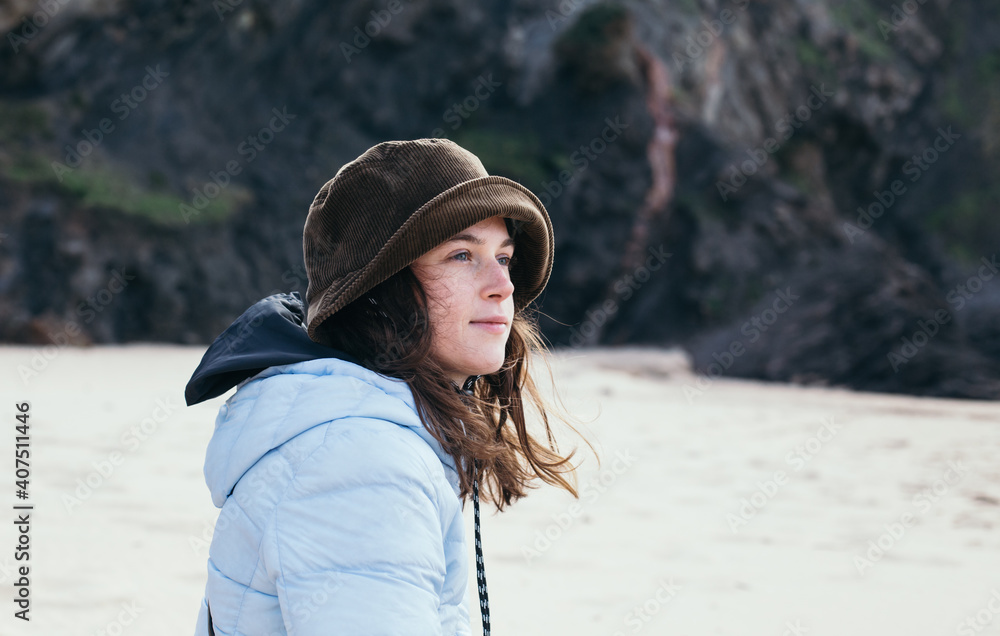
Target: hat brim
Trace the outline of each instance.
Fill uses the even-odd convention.
[[[515,219],[523,222],[516,240],[516,263],[511,269],[515,311],[521,311],[542,292],[551,274],[554,252],[554,237],[550,219],[541,201],[527,188],[505,177],[491,175],[463,182],[439,194],[415,211],[382,247],[370,263],[335,282],[326,289],[320,302],[311,304],[307,321],[309,336],[315,340],[317,327],[327,318],[377,285],[403,269],[428,251],[427,245],[437,246],[461,231],[486,219],[497,216]]]

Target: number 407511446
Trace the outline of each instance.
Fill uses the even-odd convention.
[[[15,417],[18,423],[14,427],[18,434],[15,439],[16,480],[15,484],[19,490],[25,492],[22,498],[26,498],[27,494],[30,472],[30,442],[28,418],[30,417],[30,404],[26,401],[15,405],[19,412]]]

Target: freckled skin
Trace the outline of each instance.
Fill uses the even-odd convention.
[[[514,253],[514,246],[503,243],[511,241],[502,217],[492,217],[460,232],[457,237],[465,237],[444,242],[423,255],[410,265],[426,292],[429,304],[428,309],[432,337],[431,356],[444,367],[451,379],[460,387],[470,375],[484,375],[496,372],[504,361],[505,344],[509,336],[514,309],[513,295],[514,287],[510,279],[509,262]],[[501,327],[489,326],[475,322],[500,316],[507,323]]]

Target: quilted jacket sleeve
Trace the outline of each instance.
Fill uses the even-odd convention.
[[[296,467],[278,502],[262,546],[264,566],[275,582],[285,629],[293,636],[314,636],[334,634],[367,635],[442,635],[439,609],[446,573],[446,563],[439,498],[445,495],[433,468],[441,466],[431,449],[410,430],[389,422],[356,420],[350,425],[330,426],[321,444]]]

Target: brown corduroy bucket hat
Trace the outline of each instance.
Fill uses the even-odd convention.
[[[478,157],[445,138],[382,142],[344,166],[319,191],[309,209],[303,233],[304,260],[309,283],[306,294],[308,335],[318,343],[317,327],[330,316],[462,230],[496,215],[514,220],[517,258],[511,270],[515,311],[523,309],[544,289],[552,269],[554,241],[550,219],[541,201],[525,187],[505,177],[488,174]]]

